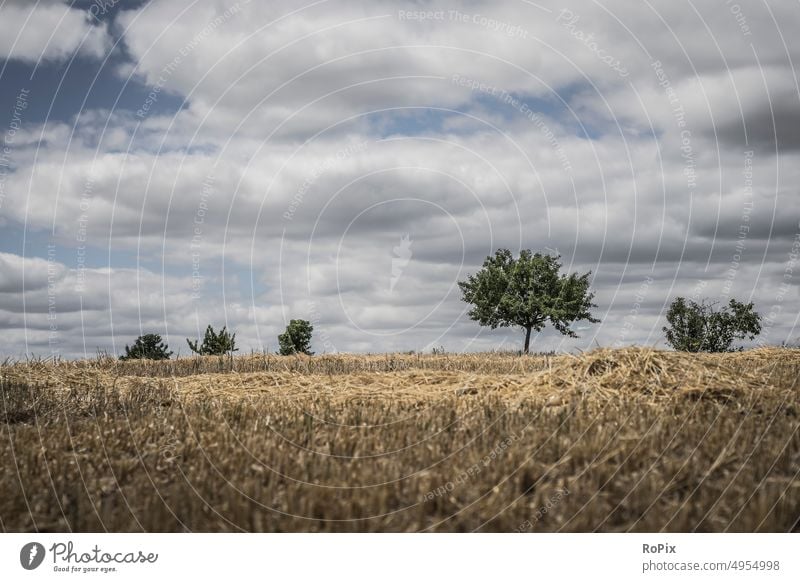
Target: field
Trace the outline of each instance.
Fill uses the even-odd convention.
[[[9,362],[2,367],[0,526],[3,531],[524,531],[798,531],[800,518],[799,350],[770,348],[722,355],[692,355],[634,348],[569,355],[519,357],[511,354],[278,357],[262,355],[158,361]]]

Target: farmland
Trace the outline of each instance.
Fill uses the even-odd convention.
[[[797,531],[800,518],[800,405],[797,381],[800,376],[800,350],[769,348],[726,354],[690,354],[635,348],[601,349],[580,355],[469,354],[286,357],[266,355],[121,362],[107,358],[83,361],[6,363],[2,368],[0,525],[4,531],[356,531],[523,532],[578,531]]]

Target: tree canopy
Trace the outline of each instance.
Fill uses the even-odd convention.
[[[717,311],[715,304],[704,301],[699,303],[678,296],[671,304],[666,317],[668,325],[663,328],[668,343],[676,350],[691,352],[724,352],[731,351],[734,339],[754,339],[761,331],[761,317],[754,309],[754,303],[746,304],[731,298],[728,305]]]
[[[310,345],[313,329],[311,323],[305,320],[294,319],[291,320],[284,333],[278,336],[280,355],[291,355],[301,353],[309,355],[314,355],[310,350]]]
[[[208,325],[202,342],[199,346],[199,340],[193,342],[187,338],[187,342],[192,352],[201,355],[224,355],[238,350],[235,346],[235,333],[232,334],[224,327],[217,333],[210,324]]]
[[[597,305],[591,303],[594,295],[589,288],[590,272],[583,274],[561,274],[560,256],[554,256],[523,249],[516,260],[508,249],[498,249],[494,256],[488,256],[484,262],[481,270],[459,283],[464,301],[473,305],[467,315],[481,325],[493,328],[502,327],[520,327],[525,333],[524,352],[529,353],[531,331],[541,331],[548,322],[562,334],[572,337],[578,336],[570,327],[572,323],[583,320],[595,323],[599,321],[592,316],[590,310]]]
[[[144,359],[161,360],[169,359],[174,352],[168,351],[168,347],[162,340],[161,336],[157,334],[146,334],[138,337],[135,341],[132,347],[125,345],[125,354],[120,356],[120,360]]]

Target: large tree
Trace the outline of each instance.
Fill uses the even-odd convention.
[[[676,350],[691,352],[722,352],[731,351],[734,339],[754,339],[761,331],[761,317],[754,309],[754,303],[746,304],[731,298],[728,305],[720,309],[716,309],[715,304],[704,301],[699,303],[678,296],[671,304],[666,317],[668,325],[663,328],[668,343]]]
[[[481,325],[492,327],[521,327],[525,334],[524,353],[529,353],[531,331],[541,331],[548,322],[562,334],[577,338],[577,334],[569,327],[574,322],[583,320],[595,323],[600,321],[591,316],[590,309],[597,306],[591,302],[594,295],[589,289],[590,272],[583,274],[560,274],[561,266],[560,257],[523,250],[516,260],[508,249],[498,249],[494,256],[487,257],[481,270],[459,283],[465,301],[473,306],[468,315]]]

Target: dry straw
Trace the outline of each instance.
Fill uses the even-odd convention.
[[[530,522],[530,531],[791,531],[800,520],[798,386],[800,351],[773,348],[721,355],[695,355],[635,348],[595,351],[581,355],[516,356],[509,354],[286,357],[257,355],[228,358],[191,358],[168,362],[118,362],[108,358],[79,362],[26,362],[0,366],[4,412],[3,489],[0,499],[0,523],[5,531],[513,531]],[[531,517],[562,489],[570,491],[542,519]]]

